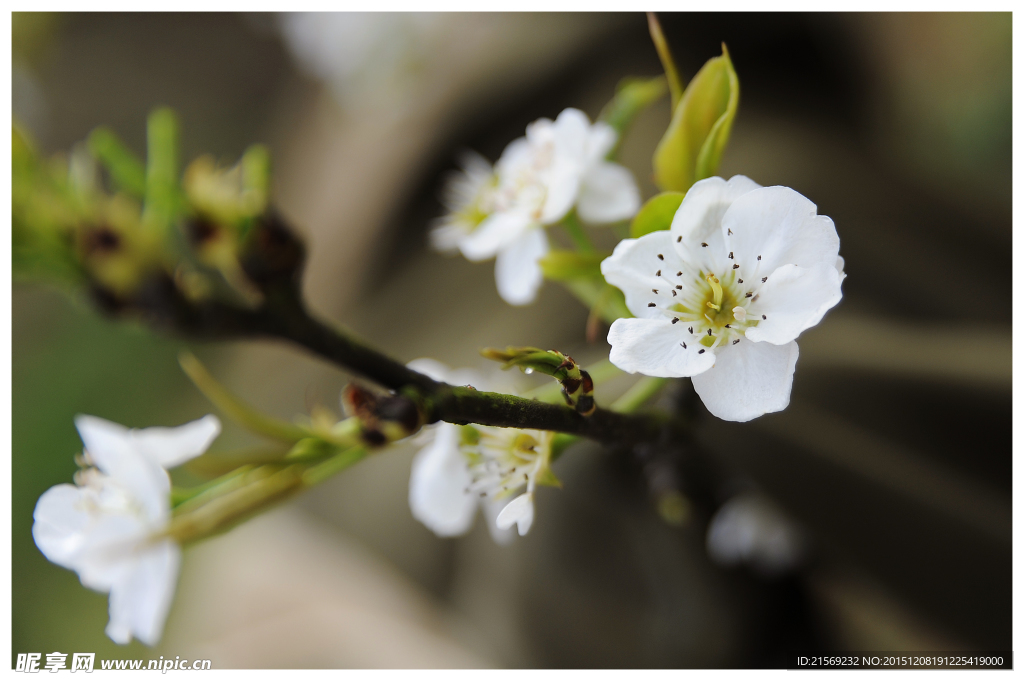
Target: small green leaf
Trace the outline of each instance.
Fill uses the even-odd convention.
[[[121,141],[109,128],[98,128],[91,133],[88,139],[88,147],[91,153],[108,172],[115,186],[137,198],[141,198],[145,195],[146,187],[146,172],[142,163]]]
[[[614,154],[626,132],[640,113],[663,97],[667,88],[665,77],[660,76],[653,78],[628,78],[621,81],[612,100],[606,105],[599,116],[599,120],[606,122],[614,128],[618,134],[618,139],[614,148],[610,155]]]
[[[631,238],[637,238],[653,232],[669,229],[675,214],[679,207],[685,195],[683,192],[669,191],[657,195],[648,200],[641,208],[633,220],[630,227],[630,234]]]
[[[545,278],[552,281],[564,281],[589,278],[601,278],[600,263],[611,254],[604,252],[595,252],[583,253],[565,250],[553,250],[539,262]]]
[[[653,163],[656,184],[664,190],[687,191],[694,182],[712,176],[716,172],[730,134],[739,102],[739,82],[724,44],[722,56],[710,59],[691,81],[674,111],[672,120],[654,155]]]
[[[684,88],[676,66],[656,15],[652,12],[647,12],[649,30],[665,72],[671,97],[672,110],[675,110],[682,96]]]

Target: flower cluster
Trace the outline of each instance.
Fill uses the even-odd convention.
[[[696,182],[686,194],[669,229],[622,241],[600,267],[608,282],[622,290],[633,319],[617,319],[609,330],[610,361],[625,371],[661,377],[692,377],[694,387],[711,413],[725,420],[744,421],[787,407],[798,350],[795,337],[818,322],[842,298],[843,260],[838,254],[840,242],[831,219],[817,215],[815,204],[787,187],[763,187],[740,175],[728,181],[716,177]]]
[[[532,302],[544,278],[538,262],[550,251],[544,228],[562,221],[574,209],[581,220],[592,223],[611,223],[631,218],[639,208],[641,196],[629,170],[606,159],[618,140],[614,128],[602,122],[591,124],[584,112],[572,108],[564,110],[555,121],[543,118],[527,126],[526,135],[511,142],[493,167],[483,158],[472,153],[463,159],[463,172],[452,178],[447,187],[445,201],[449,213],[430,235],[435,249],[450,252],[458,250],[471,261],[481,261],[496,257],[496,282],[499,293],[509,304],[522,305]]]
[[[118,644],[127,644],[134,637],[151,646],[158,641],[173,598],[181,552],[175,541],[162,535],[171,519],[170,480],[166,470],[202,454],[220,432],[220,423],[212,414],[177,428],[152,428],[136,431],[93,416],[77,416],[76,425],[86,449],[80,461],[83,467],[75,476],[76,485],[63,484],[52,487],[39,498],[34,513],[33,537],[41,552],[52,562],[77,572],[84,586],[110,595],[107,635]]]
[[[478,507],[482,507],[488,519],[488,527],[496,541],[503,544],[510,539],[507,531],[515,524],[521,536],[527,534],[533,522],[534,512],[533,496],[536,485],[552,477],[549,469],[553,432],[482,426],[460,426],[441,422],[429,431],[430,442],[421,449],[414,460],[410,480],[409,502],[413,515],[436,534],[444,537],[462,535],[471,528]],[[482,377],[468,370],[452,371],[434,360],[422,359],[409,363],[410,367],[433,378],[454,383],[471,383],[480,386]],[[525,493],[512,497],[525,486]]]

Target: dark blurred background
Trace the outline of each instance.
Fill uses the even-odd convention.
[[[381,454],[288,505],[187,551],[175,604],[159,648],[118,647],[105,638],[107,597],[81,588],[76,575],[47,562],[31,542],[32,508],[48,486],[70,481],[80,444],[71,419],[81,412],[137,427],[179,424],[210,410],[175,364],[184,342],[98,317],[82,294],[17,284],[13,299],[13,652],[96,651],[99,657],[203,657],[218,667],[780,667],[789,650],[1009,650],[1011,646],[1011,24],[1010,14],[729,14],[660,15],[684,78],[728,44],[741,84],[740,111],[721,172],[794,187],[836,222],[846,263],[845,299],[820,325],[804,334],[790,408],[743,425],[703,415],[693,447],[724,471],[712,488],[677,479],[686,494],[708,500],[722,540],[709,540],[707,513],[678,528],[661,520],[650,495],[652,463],[641,454],[575,447],[555,465],[565,489],[541,491],[534,531],[509,547],[494,546],[481,523],[457,540],[439,540],[410,517],[406,496],[413,444]],[[146,114],[157,105],[172,105],[181,117],[184,162],[206,151],[229,163],[251,142],[267,142],[275,155],[275,201],[312,245],[305,291],[314,308],[404,360],[430,355],[453,366],[479,366],[478,347],[511,344],[557,347],[586,362],[607,356],[607,345],[583,342],[586,309],[551,283],[531,308],[509,308],[495,294],[493,268],[431,253],[425,243],[444,174],[465,147],[494,159],[531,121],[574,105],[595,117],[622,77],[661,72],[643,14],[332,14],[13,14],[13,114],[48,154],[68,149],[100,124],[110,126],[142,154]],[[335,409],[346,375],[289,347],[265,342],[191,346],[232,389],[269,412],[288,418],[319,403]],[[640,117],[621,153],[650,197],[650,155],[668,121],[667,101]],[[226,450],[252,441],[231,425],[214,447]],[[737,561],[735,528],[747,528],[748,551]]]

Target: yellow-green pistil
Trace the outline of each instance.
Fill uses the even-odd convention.
[[[679,324],[684,333],[680,345],[687,350],[694,341],[707,350],[725,343],[737,344],[748,328],[756,326],[763,317],[747,311],[756,298],[753,287],[747,284],[734,269],[721,276],[711,272],[699,271],[696,276],[686,276],[682,271],[676,272],[674,279],[659,269],[656,275],[670,284],[669,289],[653,289],[659,300],[648,305],[659,309],[671,318],[672,324]]]

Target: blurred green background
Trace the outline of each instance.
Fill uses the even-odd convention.
[[[381,455],[280,510],[187,552],[178,595],[160,647],[116,646],[104,636],[107,597],[81,588],[76,575],[47,562],[31,542],[32,508],[48,486],[70,481],[80,444],[71,419],[84,412],[136,427],[180,424],[210,410],[176,366],[185,342],[99,317],[83,294],[17,282],[13,297],[12,652],[97,652],[98,657],[206,656],[215,667],[646,666],[665,667],[774,666],[794,644],[851,650],[1009,649],[1011,629],[1011,18],[1009,14],[666,14],[661,21],[685,77],[727,43],[741,81],[740,112],[721,172],[797,188],[837,223],[848,273],[843,304],[803,338],[791,409],[741,426],[704,419],[698,440],[733,472],[734,488],[713,491],[724,501],[741,488],[766,494],[809,537],[813,550],[798,570],[775,580],[708,561],[702,524],[670,529],[653,512],[639,463],[581,448],[558,463],[565,490],[540,496],[536,529],[511,547],[494,547],[480,525],[460,540],[438,540],[411,518],[405,501],[412,445]],[[305,293],[316,310],[347,325],[404,361],[428,354],[455,366],[480,366],[475,350],[486,345],[524,344],[556,347],[591,362],[608,350],[582,342],[586,310],[550,283],[530,309],[509,308],[496,297],[492,268],[429,253],[425,233],[439,213],[440,179],[467,146],[493,159],[531,121],[575,105],[595,117],[621,77],[660,72],[643,14],[421,14],[301,16],[254,14],[13,14],[13,113],[47,154],[68,149],[98,125],[109,125],[138,152],[143,151],[146,113],[167,104],[180,113],[184,162],[206,151],[230,162],[251,142],[267,142],[275,155],[275,200],[312,245]],[[321,403],[335,409],[344,374],[287,347],[260,342],[191,347],[233,389],[284,418]],[[650,156],[669,116],[666,102],[642,116],[621,155],[650,197]],[[215,447],[226,450],[251,441],[230,425]]]

